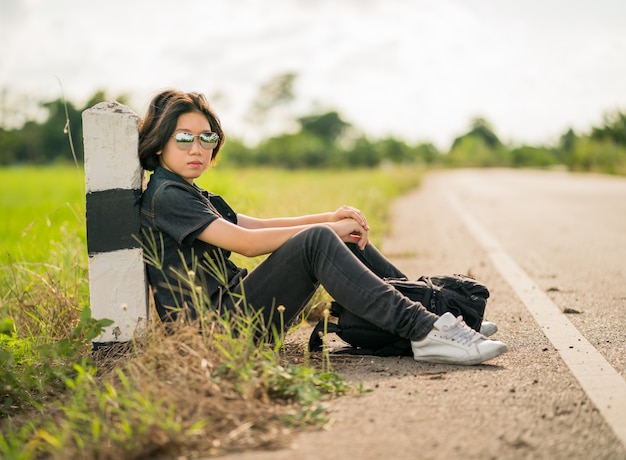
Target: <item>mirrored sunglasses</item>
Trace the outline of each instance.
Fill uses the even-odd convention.
[[[180,149],[187,150],[191,149],[193,144],[196,137],[198,137],[201,146],[205,149],[212,149],[216,147],[219,141],[219,137],[218,134],[209,132],[196,135],[192,133],[186,132],[180,132],[172,136],[175,140],[176,144]]]

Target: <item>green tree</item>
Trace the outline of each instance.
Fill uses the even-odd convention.
[[[560,137],[559,144],[559,148],[562,152],[567,153],[571,152],[574,148],[577,140],[577,137],[574,131],[570,128],[570,129]]]
[[[626,146],[626,113],[618,112],[613,112],[604,116],[604,126],[592,128],[590,138],[599,141],[611,141],[619,145]]]
[[[351,124],[344,121],[336,111],[332,111],[323,114],[306,116],[298,119],[302,132],[311,134],[321,139],[326,145],[330,145],[339,140],[346,131],[347,128],[351,127]]]
[[[414,152],[414,157],[416,161],[422,162],[428,165],[431,165],[440,162],[442,157],[438,149],[431,143],[422,143],[413,148]]]
[[[569,156],[567,164],[570,170],[581,171],[589,171],[607,174],[615,174],[626,175],[626,149],[611,140],[597,140],[589,138],[577,142],[575,147]]]
[[[502,144],[487,121],[482,118],[476,118],[471,122],[471,127],[469,132],[455,139],[450,150],[445,159],[446,164],[453,166],[483,167],[500,166],[506,166],[510,165],[510,153],[506,147]]]
[[[236,138],[227,137],[226,141],[220,151],[218,158],[218,162],[222,163],[223,162],[227,164],[234,164],[244,166],[251,166],[258,163],[255,152],[254,150],[249,148],[240,140]]]
[[[63,98],[37,104],[46,113],[42,121],[33,118],[25,121],[22,126],[11,129],[0,128],[0,164],[5,165],[16,163],[25,163],[42,164],[57,161],[73,161],[75,152],[77,162],[82,162],[83,154],[82,131],[82,113],[84,109],[78,109],[70,102],[66,102]],[[107,99],[104,91],[98,91],[89,100],[85,108],[88,108]],[[126,96],[120,96],[116,99],[125,104]]]
[[[40,125],[34,121],[27,121],[21,129],[15,131],[16,133],[19,146],[17,150],[17,162],[30,164],[35,163],[45,163],[44,146],[43,133]]]
[[[327,166],[332,155],[331,149],[319,137],[306,132],[299,132],[301,133],[289,134],[273,137],[264,141],[258,146],[256,157],[259,164],[286,168],[290,169],[310,167],[318,168]]]
[[[377,148],[379,151],[381,159],[387,160],[397,164],[412,162],[415,160],[412,149],[404,142],[394,138],[388,137],[377,143]]]
[[[373,167],[378,165],[381,161],[380,150],[365,136],[360,136],[353,142],[352,146],[344,151],[341,157],[343,159],[342,166],[350,166]]]
[[[0,165],[4,166],[16,163],[20,155],[20,141],[18,133],[14,130],[11,131],[0,128]]]
[[[484,118],[478,117],[472,120],[470,131],[462,136],[458,137],[453,141],[452,148],[453,149],[465,139],[463,138],[472,137],[480,139],[486,148],[494,150],[500,148],[502,144],[489,123]]]
[[[82,141],[82,110],[76,109],[71,102],[66,102],[62,98],[42,104],[49,112],[47,120],[40,127],[41,131],[42,149],[41,154],[44,161],[48,162],[60,159],[68,161],[72,161],[73,157],[72,147],[76,154],[77,160],[82,161],[83,154]]]
[[[545,167],[556,164],[557,160],[553,152],[543,147],[523,146],[512,149],[511,154],[511,166],[516,167]]]

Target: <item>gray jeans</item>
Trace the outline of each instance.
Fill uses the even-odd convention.
[[[362,252],[355,244],[346,244],[328,226],[315,226],[297,234],[270,255],[244,278],[234,293],[245,295],[247,307],[256,310],[261,309],[266,326],[274,324],[279,329],[281,320],[277,310],[277,306],[284,306],[283,319],[287,325],[297,319],[320,285],[342,306],[356,315],[398,336],[412,340],[419,340],[429,333],[438,317],[428,311],[419,303],[411,300],[383,281],[383,277],[400,277],[405,276],[370,243]],[[222,308],[233,308],[233,299],[226,295],[222,300]]]

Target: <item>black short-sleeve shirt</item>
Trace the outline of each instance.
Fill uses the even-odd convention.
[[[230,260],[230,252],[198,240],[197,236],[216,219],[222,218],[237,224],[237,215],[220,196],[211,194],[194,184],[189,183],[171,171],[158,167],[152,175],[141,200],[141,219],[144,253],[149,281],[153,290],[158,313],[163,320],[175,319],[181,309],[195,318],[196,314],[194,306],[201,295],[206,303],[216,303],[222,293],[246,273]]]

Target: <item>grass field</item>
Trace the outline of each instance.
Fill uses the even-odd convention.
[[[100,325],[90,318],[85,234],[84,177],[79,168],[58,166],[47,168],[0,168],[0,459],[65,458],[147,458],[154,454],[185,455],[201,452],[205,455],[226,451],[280,443],[286,428],[325,421],[320,399],[347,391],[340,378],[325,368],[302,362],[296,366],[287,363],[281,339],[275,346],[259,346],[242,332],[254,328],[239,324],[237,338],[230,333],[232,325],[215,317],[211,332],[184,329],[165,335],[158,327],[120,356],[91,356],[90,341],[98,334]],[[199,182],[204,188],[223,195],[236,211],[261,217],[285,216],[332,210],[346,203],[363,209],[372,227],[371,239],[378,243],[389,225],[386,213],[390,199],[420,184],[422,170],[413,168],[337,171],[234,170],[215,168]],[[253,266],[258,260],[238,260],[242,265]]]
[[[65,236],[69,234],[78,236],[83,242],[85,237],[84,222],[84,175],[80,169],[69,167],[60,167],[42,168],[25,167],[19,168],[0,169],[0,211],[3,217],[0,221],[0,240],[3,257],[10,253],[14,261],[24,261],[43,260],[55,242],[63,241]]]
[[[421,176],[420,170],[412,168],[396,168],[387,170],[295,171],[264,169],[236,170],[215,168],[197,182],[212,192],[223,195],[237,212],[260,217],[285,216],[334,210],[344,203],[362,208],[373,227],[371,238],[376,242],[387,229],[386,204],[389,199],[418,184]],[[85,253],[85,191],[83,171],[71,166],[42,168],[20,167],[0,169],[0,212],[3,217],[0,221],[0,267],[10,263],[53,263],[61,256],[60,251],[68,249],[68,242]],[[76,251],[69,251],[73,258]]]

